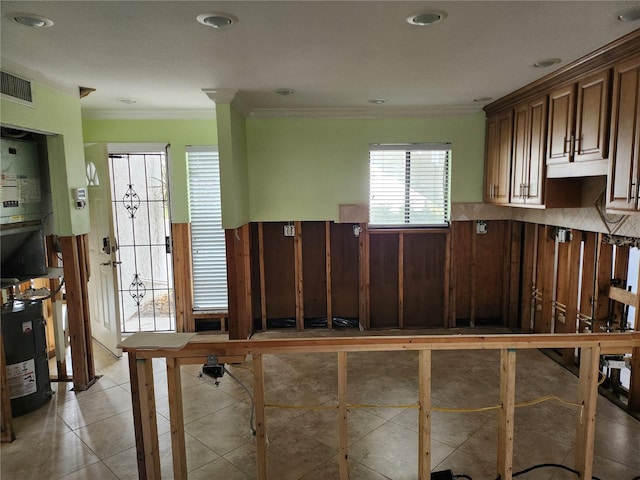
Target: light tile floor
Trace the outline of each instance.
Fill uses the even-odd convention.
[[[36,411],[14,419],[17,441],[2,445],[0,452],[0,476],[2,480],[42,479],[93,480],[137,479],[137,474],[127,357],[117,360],[96,344],[94,349],[97,373],[103,376],[86,392],[73,392],[69,383],[52,384],[56,392],[51,402]],[[226,375],[218,388],[198,378],[200,366],[184,366],[182,380],[189,479],[243,480],[256,478],[255,445],[249,429],[249,404],[245,391]],[[338,437],[337,412],[324,410],[311,411],[271,408],[267,410],[269,479],[338,480]],[[417,410],[388,407],[353,409],[349,415],[350,480],[417,480]],[[452,469],[455,474],[466,474],[474,480],[495,480],[497,413],[443,413],[434,411],[432,415],[432,470]],[[432,404],[437,407],[467,408],[498,404],[499,353],[491,351],[441,352],[433,352]],[[572,467],[577,409],[556,403],[545,403],[516,410],[514,466],[516,471],[542,463],[560,463]],[[348,359],[349,403],[356,404],[404,405],[417,402],[417,354],[413,352],[350,353]],[[265,356],[267,403],[303,405],[331,405],[337,401],[337,360],[335,354]],[[640,423],[599,396],[596,428],[594,473],[602,480],[631,480],[640,473]],[[553,394],[574,402],[578,379],[537,350],[518,351],[517,360],[517,402]],[[163,478],[172,478],[165,361],[154,362],[158,425]],[[561,480],[578,478],[574,474],[556,469],[540,469],[518,477],[525,480]],[[252,385],[251,362],[241,367],[228,367],[233,373]]]

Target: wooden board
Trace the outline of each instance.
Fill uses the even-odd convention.
[[[521,283],[520,322],[520,326],[523,331],[529,331],[531,321],[533,301],[534,275],[534,268],[537,237],[535,224],[526,223],[524,226],[524,232],[522,248]]]
[[[594,289],[595,268],[596,262],[597,238],[597,233],[585,232],[583,235],[584,246],[582,268],[581,298],[579,311],[585,319],[593,316],[593,303],[595,294]],[[581,322],[580,330],[584,331],[586,324]]]
[[[187,223],[171,223],[172,246],[172,257],[174,277],[176,312],[176,330],[180,332],[195,332],[195,322],[192,313],[193,286],[191,281],[192,275],[191,232],[191,224]]]
[[[510,258],[507,265],[509,282],[506,291],[508,305],[505,322],[505,326],[513,329],[517,329],[521,327],[519,315],[520,309],[520,280],[521,276],[520,271],[522,267],[522,245],[524,233],[524,225],[520,222],[509,222],[511,231],[510,241],[511,245]]]
[[[305,318],[324,318],[327,314],[326,291],[327,293],[326,278],[326,261],[325,238],[325,222],[305,222],[303,226],[302,235],[302,260],[304,267],[303,272],[304,296],[304,312]]]
[[[370,232],[370,255],[369,259],[370,271],[370,328],[393,327],[398,327],[398,250],[399,240],[397,234],[381,234]]]
[[[166,349],[175,350],[183,348],[191,339],[197,333],[171,333],[149,332],[138,332],[128,337],[118,344],[118,348],[127,349]]]
[[[251,311],[254,324],[256,326],[256,321],[260,324],[262,324],[262,309],[263,305],[261,277],[261,251],[262,249],[260,241],[259,229],[261,228],[259,223],[252,223],[250,226],[250,241],[251,263],[251,281],[252,303]]]
[[[403,284],[404,310],[403,315],[405,328],[418,327],[444,327],[445,293],[445,271],[447,236],[444,232],[443,234],[416,234],[404,235],[403,264],[404,280]]]
[[[338,224],[332,223],[330,227],[331,263],[331,284],[333,317],[340,318],[359,318],[359,312],[358,237],[353,236],[353,229],[351,224]]]
[[[296,319],[296,288],[294,274],[295,263],[293,237],[284,237],[284,223],[280,222],[263,223],[264,247],[265,281],[266,312],[268,319]]]
[[[475,296],[471,301],[475,301],[475,318],[476,324],[489,323],[494,324],[503,323],[505,281],[504,276],[504,268],[505,256],[508,251],[506,240],[507,222],[503,221],[487,221],[487,233],[482,235],[475,234],[476,248],[477,255],[474,262],[475,268],[474,277],[476,281],[474,290]]]
[[[454,299],[451,304],[454,306],[452,314],[456,320],[463,320],[464,323],[468,322],[471,314],[472,279],[470,273],[472,261],[472,235],[475,235],[475,222],[469,221],[455,223],[453,230],[451,263],[453,272],[453,283]]]

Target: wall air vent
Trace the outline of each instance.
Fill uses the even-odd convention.
[[[24,79],[3,71],[0,71],[0,82],[1,92],[4,97],[27,105],[33,106],[33,99],[32,95],[31,82]]]

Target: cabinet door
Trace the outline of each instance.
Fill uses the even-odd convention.
[[[494,186],[497,182],[495,173],[497,169],[498,157],[499,151],[498,144],[498,118],[494,116],[487,119],[486,136],[485,172],[484,199],[485,203],[493,203],[493,198]]]
[[[513,116],[511,110],[489,118],[487,122],[487,148],[485,166],[485,202],[497,204],[507,204],[509,200],[512,138],[512,126]]]
[[[573,126],[575,95],[575,84],[557,89],[550,94],[549,103],[548,147],[547,160],[548,165],[570,162],[571,146],[571,139],[573,132]]]
[[[514,204],[521,204],[525,203],[526,195],[527,172],[529,168],[529,126],[530,116],[529,103],[516,107],[514,114],[513,141],[513,159],[511,173],[511,194],[510,201]]]
[[[529,158],[528,163],[528,168],[525,173],[526,195],[526,204],[542,205],[544,201],[545,165],[546,145],[547,123],[547,97],[545,96],[533,101],[529,104],[528,151]]]
[[[615,67],[614,73],[612,125],[610,148],[611,152],[607,190],[607,208],[612,210],[629,211],[638,211],[638,172],[640,141],[640,57],[636,57]]]
[[[578,83],[576,107],[576,123],[574,143],[574,162],[607,159],[608,141],[608,131],[609,127],[608,118],[609,106],[608,102],[609,86],[609,69],[586,78]]]

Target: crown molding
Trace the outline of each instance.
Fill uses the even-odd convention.
[[[143,110],[139,109],[135,110],[110,109],[82,110],[82,118],[94,120],[215,120],[215,106],[205,109],[182,109],[160,110]]]
[[[477,113],[482,110],[481,106],[475,105],[471,106],[437,106],[415,107],[383,107],[379,106],[352,108],[256,108],[252,110],[249,116],[257,118],[269,118],[273,117],[296,118],[308,117],[315,118],[380,118],[403,117],[424,117],[439,116],[462,115],[469,115]]]
[[[207,88],[201,90],[216,104],[230,104],[239,112],[246,117],[248,117],[253,109],[242,99],[239,90],[231,89],[205,89]]]

